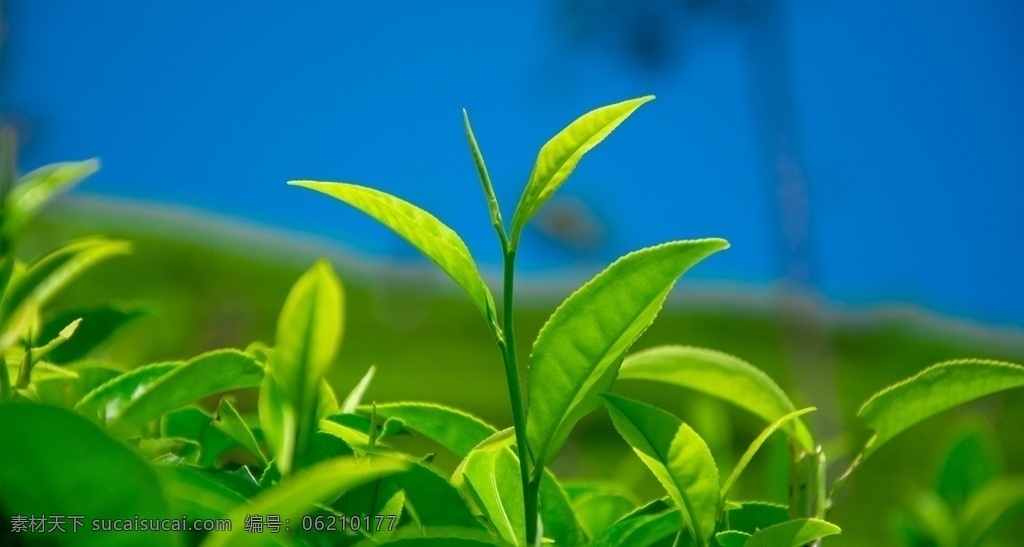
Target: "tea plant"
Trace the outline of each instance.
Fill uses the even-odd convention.
[[[283,302],[273,345],[256,342],[243,349],[220,349],[185,360],[156,363],[131,369],[87,359],[90,347],[51,363],[59,344],[75,342],[90,322],[90,314],[70,321],[50,342],[37,343],[46,302],[60,287],[91,264],[125,250],[124,243],[95,240],[73,243],[27,266],[16,263],[9,249],[19,228],[36,205],[74,178],[26,175],[13,187],[7,174],[2,199],[4,246],[0,303],[4,383],[0,440],[0,506],[13,535],[26,541],[57,539],[67,544],[338,545],[592,545],[803,546],[840,532],[825,519],[853,472],[879,448],[907,428],[946,409],[994,392],[1024,385],[1024,366],[992,361],[968,360],[940,363],[871,397],[858,413],[876,433],[850,467],[828,490],[825,455],[801,417],[815,409],[798,409],[768,375],[740,359],[716,351],[686,346],[663,346],[628,355],[629,348],[651,324],[677,279],[694,264],[729,245],[722,239],[681,240],[639,250],[620,258],[566,299],[551,316],[534,341],[524,384],[515,341],[515,260],[523,229],[589,151],[651,97],[645,97],[594,110],[575,121],[543,146],[510,225],[506,228],[481,152],[464,113],[466,133],[504,259],[503,297],[499,308],[461,238],[429,213],[386,193],[353,184],[305,181],[290,183],[328,194],[370,215],[417,247],[462,287],[483,316],[504,366],[513,426],[501,430],[463,411],[428,402],[362,403],[374,367],[340,400],[325,378],[335,362],[345,328],[345,290],[329,264],[321,260],[298,279]],[[663,486],[666,495],[639,506],[597,485],[578,484],[566,489],[549,469],[581,418],[603,405],[618,432]],[[760,417],[767,425],[724,479],[708,446],[692,428],[670,412],[610,393],[619,382],[656,382],[709,394]],[[792,455],[789,505],[732,499],[733,488],[760,447],[778,430],[788,437]],[[976,545],[1011,504],[1005,496],[971,505],[975,519],[956,545]],[[462,460],[451,475],[433,465],[433,456],[399,450],[401,436],[416,433]],[[74,534],[55,536],[33,524],[39,515],[77,516],[88,521]],[[86,171],[50,166],[41,173]]]

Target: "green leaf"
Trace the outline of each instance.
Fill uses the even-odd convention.
[[[669,345],[649,349],[628,356],[623,362],[618,376],[618,380],[648,380],[692,389],[724,400],[748,411],[771,423],[796,410],[793,404],[779,386],[761,370],[734,356],[708,349],[685,346]],[[783,428],[806,450],[814,450],[814,442],[808,430],[801,421],[797,420]]]
[[[792,412],[778,419],[771,424],[752,442],[722,486],[720,497],[723,504],[731,489],[753,457],[768,438],[776,431],[786,424],[800,416],[817,409],[813,407],[809,407],[798,411]]]
[[[543,534],[545,538],[550,538],[558,545],[582,545],[586,543],[586,535],[577,518],[573,507],[565,491],[553,474],[546,470],[539,487],[540,516],[543,526]]]
[[[405,493],[407,506],[411,507],[414,518],[422,527],[431,528],[449,526],[480,529],[484,528],[472,513],[455,487],[443,476],[430,466],[421,462],[411,462],[409,469],[389,476],[385,480],[392,482]]]
[[[721,238],[672,242],[640,250],[622,257],[568,298],[553,314],[541,330],[534,344],[529,371],[529,408],[527,418],[527,435],[529,448],[538,469],[545,466],[554,459],[577,421],[598,406],[598,394],[608,389],[613,382],[623,355],[653,321],[678,277],[703,258],[729,246]]]
[[[414,529],[405,529],[383,540],[369,539],[359,543],[358,546],[384,545],[406,547],[492,547],[496,544],[490,535],[477,529],[471,529],[456,527],[435,527],[422,531]]]
[[[4,231],[9,234],[16,232],[38,214],[39,210],[56,196],[67,190],[80,181],[99,170],[99,162],[96,158],[84,161],[57,163],[47,165],[32,171],[21,177],[8,196],[2,226]]]
[[[309,412],[319,385],[333,362],[339,348],[344,324],[342,287],[328,262],[320,260],[295,283],[284,304],[278,321],[276,347],[270,360],[272,372],[296,410],[303,414]]]
[[[79,413],[102,424],[106,424],[120,415],[126,405],[137,395],[143,393],[161,378],[177,368],[185,364],[181,362],[169,362],[148,365],[134,369],[118,376],[100,385],[85,395],[76,405],[74,410]]]
[[[1003,472],[1003,464],[1000,452],[1000,442],[991,425],[980,418],[969,423],[959,431],[944,457],[935,482],[935,490],[950,507],[957,509],[961,508],[970,495]]]
[[[997,479],[991,482],[973,494],[968,500],[959,516],[961,535],[961,545],[970,546],[980,546],[999,521],[1011,511],[1015,509],[1019,510],[1024,508],[1024,476],[1012,476]]]
[[[222,518],[236,508],[246,503],[245,498],[221,483],[211,478],[198,468],[187,465],[157,465],[155,469],[168,499],[172,503],[171,514],[184,514],[194,518]]]
[[[212,467],[218,465],[221,456],[226,452],[236,447],[237,443],[221,431],[213,427],[213,416],[195,406],[188,406],[167,413],[161,418],[160,429],[160,436],[165,437],[174,437],[192,440],[200,446],[201,450],[197,465],[205,467]]]
[[[401,420],[405,427],[413,430],[436,442],[463,459],[478,445],[497,431],[494,427],[471,415],[456,409],[430,403],[408,402],[377,404],[376,409],[378,416]]]
[[[282,389],[274,378],[272,374],[265,374],[260,387],[258,402],[258,413],[264,438],[272,452],[274,464],[283,476],[291,472],[295,457],[295,447],[298,419],[294,410],[288,402]]]
[[[266,467],[268,460],[262,451],[252,431],[232,404],[230,398],[224,398],[220,402],[214,421],[213,426],[236,442],[244,449],[255,457],[262,467]]]
[[[934,492],[927,490],[922,490],[915,495],[909,504],[910,518],[915,532],[924,536],[931,540],[936,547],[957,547],[957,522],[950,508],[941,497]]]
[[[0,502],[6,515],[80,515],[85,517],[76,533],[71,533],[72,520],[65,520],[67,534],[59,535],[61,545],[86,545],[123,546],[146,545],[166,546],[177,545],[172,534],[148,531],[101,532],[92,530],[93,519],[167,518],[171,516],[156,475],[152,469],[129,448],[109,437],[86,419],[61,408],[25,403],[1,403],[0,422],[4,424],[0,442],[3,464],[0,468]],[[20,539],[27,544],[54,540],[53,536],[26,535]]]
[[[158,418],[163,414],[208,396],[234,389],[258,386],[263,379],[263,370],[249,355],[236,350],[217,350],[199,356],[163,376],[142,393],[133,394],[131,401],[127,403],[120,414],[110,422],[108,430],[115,436],[129,436],[149,422]]]
[[[376,365],[371,365],[367,371],[357,384],[347,396],[341,406],[340,411],[342,413],[350,414],[354,413],[360,404],[365,393],[371,383],[376,371]]]
[[[620,124],[639,107],[648,101],[653,100],[655,96],[645,96],[599,108],[581,116],[547,142],[540,150],[531,175],[514,214],[511,232],[512,247],[515,248],[523,228],[539,209],[566,180],[584,155],[603,140]]]
[[[33,310],[42,307],[59,291],[85,271],[97,263],[112,256],[128,253],[130,247],[128,243],[92,238],[69,244],[47,255],[32,265],[23,275],[19,276],[6,293],[0,307],[0,354],[12,345],[18,338]]]
[[[748,533],[732,530],[716,533],[716,539],[720,547],[744,547],[751,536]]]
[[[966,359],[940,363],[932,366],[912,377],[886,388],[873,396],[863,405],[858,413],[876,433],[865,449],[866,457],[903,431],[921,421],[943,411],[983,396],[1007,389],[1024,386],[1024,367],[1012,363],[987,360]]]
[[[148,313],[144,308],[113,305],[105,305],[94,308],[68,311],[56,315],[46,323],[40,333],[40,339],[51,339],[65,325],[77,318],[82,318],[82,323],[72,338],[50,354],[48,360],[54,363],[63,364],[82,359],[106,341],[124,326]]]
[[[746,544],[746,547],[801,547],[815,540],[840,533],[840,529],[836,526],[823,520],[813,519],[797,519],[765,528],[753,534]]]
[[[676,505],[682,512],[684,520],[697,543],[702,547],[709,545],[715,529],[719,500],[719,479],[716,465],[705,443],[692,429],[670,413],[646,404],[605,393],[603,397],[616,428],[663,485]]]
[[[484,449],[471,452],[464,463],[463,476],[479,507],[500,536],[506,541],[514,545],[525,545],[525,522],[522,486],[518,460],[510,450],[488,450]]]
[[[72,409],[86,394],[123,373],[117,366],[106,362],[95,360],[85,360],[60,367],[65,371],[73,373],[73,378],[54,379],[48,382],[34,384],[42,402]]]
[[[592,543],[590,547],[615,547],[627,545],[633,547],[644,547],[652,545],[669,537],[679,532],[683,525],[679,509],[672,509],[661,513],[641,515],[624,519],[616,523]]]
[[[250,545],[257,541],[265,542],[275,536],[269,533],[262,535],[247,533],[244,525],[246,516],[250,514],[263,515],[281,515],[282,521],[290,519],[294,523],[317,504],[326,502],[344,491],[386,475],[407,469],[406,462],[394,459],[374,458],[360,460],[350,457],[342,457],[327,461],[297,472],[282,480],[280,484],[258,495],[231,513],[232,529],[228,532],[216,532],[209,535],[203,545],[207,547],[215,547],[231,545]]]
[[[725,519],[728,524],[728,529],[753,534],[759,530],[784,522],[789,518],[787,506],[766,502],[742,502],[739,507],[728,509],[725,513]]]
[[[496,316],[493,298],[481,277],[467,247],[456,233],[427,212],[407,202],[377,190],[352,184],[308,181],[290,181],[289,184],[314,190],[334,197],[364,212],[389,228],[417,248],[454,280],[470,297],[489,322],[493,323]]]
[[[618,491],[615,485],[578,483],[567,485],[566,490],[580,525],[589,537],[596,538],[600,536],[618,521],[629,515],[636,506],[635,501],[625,493]]]

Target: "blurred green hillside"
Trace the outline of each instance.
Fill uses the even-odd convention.
[[[319,256],[331,258],[345,284],[347,321],[342,352],[330,379],[339,393],[346,393],[373,363],[379,368],[366,400],[429,400],[460,407],[502,427],[511,424],[501,360],[475,307],[442,275],[425,262],[389,264],[362,259],[324,243],[192,215],[82,198],[63,202],[40,218],[18,252],[33,257],[71,238],[99,233],[133,242],[133,255],[109,261],[87,274],[59,298],[54,311],[71,311],[100,303],[119,302],[146,310],[144,315],[124,329],[98,356],[131,365],[187,357],[218,347],[244,347],[253,340],[273,342],[277,313],[292,282]],[[823,410],[809,419],[834,461],[863,442],[868,434],[854,417],[859,404],[879,388],[942,360],[971,356],[1024,362],[1024,332],[989,329],[908,310],[893,309],[842,313],[816,305],[813,298],[782,294],[742,294],[691,286],[684,277],[661,315],[635,349],[670,343],[699,345],[732,353],[764,369],[801,404],[815,405]],[[963,427],[980,427],[995,433],[1011,473],[1024,472],[1024,394],[1018,390],[927,421],[877,454],[852,480],[833,517],[845,531],[834,545],[889,544],[891,518],[904,501],[901,494],[929,484],[941,453]],[[624,394],[642,397],[675,411],[705,437],[723,468],[731,466],[763,425],[746,415],[689,392],[635,383],[615,387]],[[655,496],[656,484],[611,427],[606,414],[600,410],[581,423],[554,469],[564,478],[636,477],[638,497]],[[523,283],[517,324],[523,357],[528,355],[532,339],[558,302],[600,268],[595,268],[572,282],[533,280]],[[750,498],[785,500],[786,445],[775,438],[740,488]],[[1022,537],[1024,526],[1017,524],[1005,537]],[[841,390],[820,379],[835,378]],[[440,465],[455,465],[439,454]],[[846,437],[834,435],[842,429],[853,433]]]

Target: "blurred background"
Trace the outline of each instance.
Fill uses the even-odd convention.
[[[284,185],[290,179],[336,180],[372,185],[428,209],[462,235],[487,276],[497,281],[500,255],[461,128],[461,108],[467,108],[508,219],[541,145],[574,118],[597,106],[648,94],[658,95],[587,157],[526,233],[520,254],[522,355],[554,305],[620,254],[670,239],[725,236],[733,246],[687,273],[666,311],[639,344],[690,343],[732,352],[763,368],[800,401],[823,409],[811,421],[839,462],[867,436],[853,417],[861,401],[884,385],[940,360],[966,356],[1024,360],[1024,2],[719,2],[711,0],[499,2],[83,2],[4,0],[0,64],[0,118],[18,134],[21,172],[52,162],[100,157],[104,167],[38,223],[21,252],[30,257],[76,235],[100,232],[133,240],[136,253],[98,269],[61,300],[66,310],[114,300],[140,316],[104,354],[134,365],[272,337],[276,313],[291,282],[318,256],[331,256],[346,282],[349,327],[334,381],[344,391],[374,362],[379,368],[373,397],[435,400],[466,408],[498,424],[509,423],[501,363],[474,308],[408,244],[340,203]],[[1024,400],[1019,393],[985,399],[951,418],[929,421],[883,451],[853,481],[835,516],[845,533],[835,544],[908,544],[908,509],[933,478],[940,454],[969,433],[994,447],[1000,473],[1024,470]],[[621,392],[660,402],[693,423],[728,468],[761,424],[691,393],[623,384]],[[566,478],[600,479],[614,473],[636,477],[639,498],[653,495],[653,482],[598,412],[585,422],[556,468]],[[764,471],[743,488],[750,497],[785,500],[785,444],[779,442],[758,463]]]

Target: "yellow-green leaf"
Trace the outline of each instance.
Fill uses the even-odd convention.
[[[377,190],[353,184],[309,181],[292,181],[288,183],[320,192],[349,204],[377,220],[413,245],[436,264],[464,290],[487,319],[492,323],[495,316],[495,308],[492,295],[482,279],[467,247],[455,232],[425,211],[403,200]]]
[[[754,533],[744,547],[800,547],[820,538],[841,533],[839,527],[822,520],[809,518],[789,521],[766,528]]]
[[[706,444],[692,429],[670,413],[646,404],[605,393],[603,397],[616,428],[661,483],[682,513],[682,517],[697,544],[701,547],[709,546],[715,530],[719,500],[719,478],[716,465]]]
[[[583,115],[552,138],[541,148],[529,180],[515,212],[512,223],[511,238],[514,247],[523,228],[530,219],[570,175],[583,155],[602,141],[640,106],[655,98],[652,96],[646,96],[602,107]]]
[[[945,362],[934,365],[912,377],[888,387],[871,397],[862,407],[858,413],[876,433],[864,454],[869,455],[901,432],[921,421],[938,413],[983,396],[1007,389],[1024,386],[1024,367],[1012,363],[988,360],[966,359]]]
[[[646,380],[689,388],[724,400],[748,411],[771,423],[796,410],[793,404],[779,386],[761,370],[738,358],[718,351],[695,347],[671,345],[653,348],[628,356],[623,362],[618,375],[619,380]],[[806,450],[814,450],[814,441],[806,426],[799,420],[795,420],[782,428]]]
[[[622,257],[568,298],[553,314],[541,330],[534,344],[529,370],[527,432],[529,449],[537,466],[548,465],[558,453],[576,422],[598,405],[598,394],[608,389],[613,382],[623,355],[653,321],[677,279],[692,266],[712,254],[729,246],[722,238],[672,242],[640,250]]]

